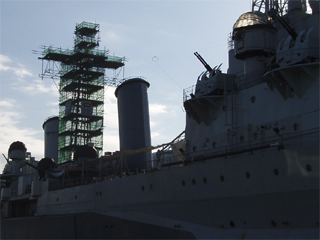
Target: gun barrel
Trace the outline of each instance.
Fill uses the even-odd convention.
[[[195,52],[194,54],[200,61],[209,72],[211,72],[213,70],[210,66],[202,57],[198,52]]]

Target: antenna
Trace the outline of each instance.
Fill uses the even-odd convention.
[[[265,13],[267,15],[270,10],[275,9],[280,15],[281,16],[287,12],[288,8],[288,1],[290,0],[252,0],[252,11],[257,11]]]

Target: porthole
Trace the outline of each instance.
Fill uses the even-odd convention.
[[[102,196],[102,192],[100,190],[99,195]]]
[[[309,172],[313,171],[312,170],[312,168],[310,164],[307,164],[306,166],[306,170]]]
[[[224,176],[222,174],[220,177],[220,181],[223,182],[224,182]]]
[[[225,106],[223,106],[222,110],[225,112],[227,109],[227,107]]]
[[[235,225],[233,221],[230,221],[230,226],[232,227],[236,226]]]
[[[256,100],[256,97],[254,96],[251,97],[251,101],[253,104]]]
[[[275,173],[273,174],[277,176],[278,174],[279,176],[279,170],[275,168],[273,172]]]
[[[57,198],[56,200],[58,203],[59,199],[59,198]]]
[[[195,185],[196,184],[196,180],[194,179],[192,179],[192,184]]]
[[[77,199],[77,195],[75,195],[75,199]]]
[[[246,172],[245,176],[246,175],[247,176],[245,177],[249,179],[251,175],[250,176],[250,172]]]
[[[217,145],[217,143],[215,142],[213,142],[212,145],[213,148],[215,149]]]
[[[143,192],[145,189],[145,187],[143,186],[141,188]]]
[[[186,184],[184,180],[182,180],[182,186],[185,186]]]
[[[274,228],[276,226],[276,222],[272,220],[271,223],[271,224]]]
[[[203,183],[206,184],[207,183],[207,179],[205,178],[203,178]]]

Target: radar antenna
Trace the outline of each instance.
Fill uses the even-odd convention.
[[[271,9],[275,9],[279,14],[281,16],[285,14],[288,10],[288,1],[290,0],[252,0],[252,11],[257,11],[265,13],[267,16],[268,14],[268,13]]]

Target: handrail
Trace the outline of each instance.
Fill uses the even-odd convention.
[[[170,166],[182,164],[213,159],[233,155],[265,149],[267,148],[278,147],[278,151],[279,150],[290,147],[295,147],[287,141],[297,138],[305,137],[311,135],[315,134],[319,134],[319,128],[316,128],[303,131],[288,133],[284,134],[281,136],[277,136],[264,139],[265,143],[253,144],[249,145],[249,142],[241,143],[242,147],[237,147],[237,144],[223,146],[219,148],[220,150],[213,152],[212,149],[208,150],[198,151],[196,156],[190,157],[183,161],[169,162],[162,164],[161,167],[165,167]],[[247,143],[248,145],[245,147],[242,146]],[[300,144],[299,146],[305,146]],[[319,144],[319,137],[318,142]]]

